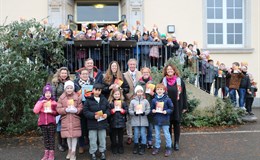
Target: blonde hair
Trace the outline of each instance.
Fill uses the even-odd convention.
[[[67,72],[67,79],[66,77],[65,81],[70,80],[70,76],[68,75],[70,75],[69,71],[67,67],[61,67],[61,69],[60,67],[54,75],[52,81],[53,84],[56,84],[60,82],[65,82],[61,79],[60,75],[62,70],[66,70]]]
[[[108,100],[111,104],[114,100],[115,100],[113,96],[115,92],[119,91],[120,95],[120,100],[123,101],[124,99],[123,93],[122,89],[113,89],[110,93]]]
[[[151,70],[147,67],[143,67],[141,70],[142,75],[145,69],[146,70],[150,73],[151,73]]]

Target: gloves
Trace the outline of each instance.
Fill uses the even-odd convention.
[[[136,116],[138,116],[138,113],[137,115],[135,111],[134,114]]]
[[[145,112],[144,111],[141,115],[141,116],[145,116]]]
[[[77,111],[78,111],[76,107],[72,106],[70,106],[64,110],[68,113],[77,113]]]
[[[70,113],[70,108],[69,107],[64,110],[68,113]]]

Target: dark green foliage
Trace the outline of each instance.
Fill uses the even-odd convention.
[[[41,95],[43,86],[45,85],[48,75],[47,68],[57,66],[64,61],[62,46],[63,46],[63,40],[58,38],[58,31],[49,26],[47,27],[33,19],[31,20],[20,22],[16,21],[10,24],[0,26],[0,100],[0,132],[8,134],[20,134],[37,127],[37,117],[32,110],[35,104]],[[48,61],[43,61],[46,57]]]

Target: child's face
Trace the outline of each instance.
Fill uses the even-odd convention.
[[[117,91],[116,92],[115,91],[113,95],[114,99],[118,100],[119,98],[120,100],[120,93],[121,92]]]
[[[210,61],[209,64],[214,65],[214,61]]]
[[[80,78],[85,81],[87,81],[89,77],[89,74],[87,70],[83,70],[82,72],[81,70]]]
[[[136,94],[138,95],[136,96],[140,96],[139,97],[143,95],[143,91],[142,90],[138,90]]]
[[[148,35],[144,35],[143,38],[145,40],[149,39],[148,38]]]
[[[68,94],[72,94],[74,92],[74,88],[71,86],[67,86],[65,90],[66,93]]]
[[[162,88],[156,88],[156,92],[158,96],[160,96],[164,94],[165,90]]]
[[[93,94],[95,97],[99,97],[101,93],[101,91],[103,90],[99,89],[94,88],[93,90]]]
[[[46,91],[44,95],[46,99],[50,99],[51,97],[51,92],[50,91]]]

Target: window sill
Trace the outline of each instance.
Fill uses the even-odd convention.
[[[253,48],[203,48],[202,51],[208,50],[209,51],[211,52],[209,53],[217,54],[219,53],[220,54],[224,53],[229,54],[249,54],[253,53],[255,49]]]

